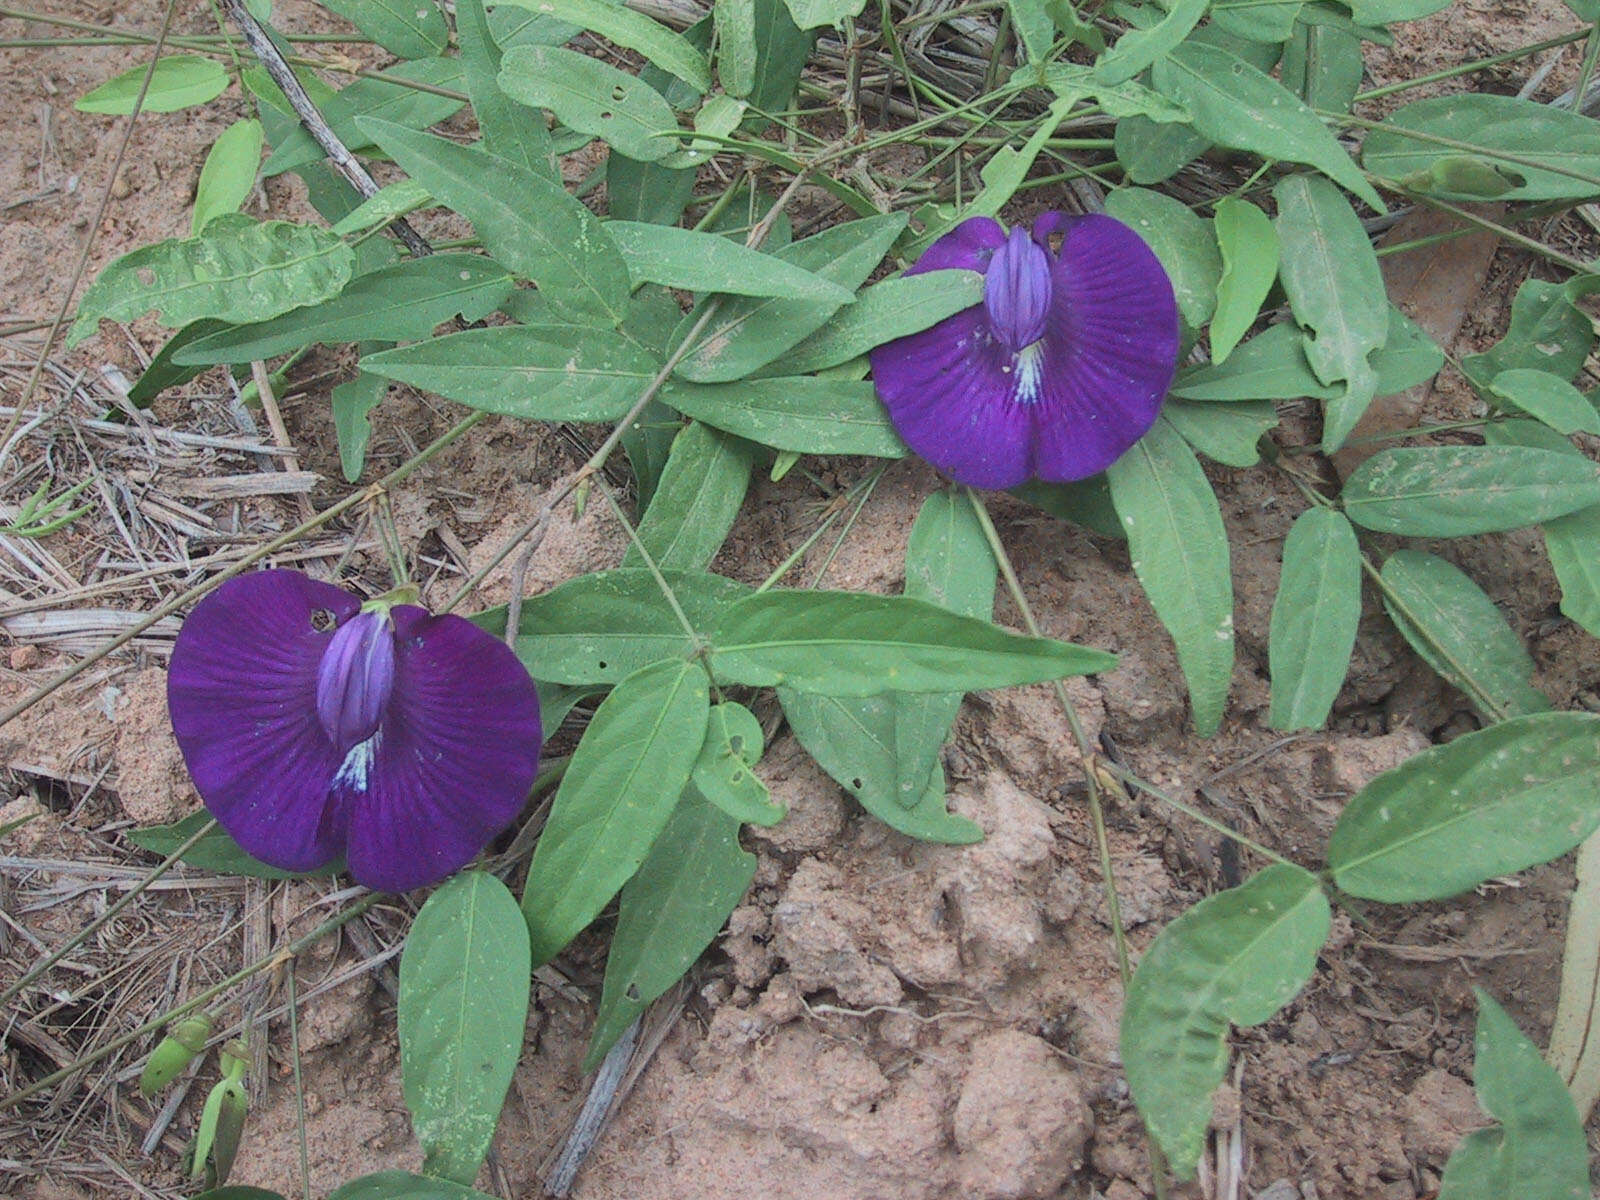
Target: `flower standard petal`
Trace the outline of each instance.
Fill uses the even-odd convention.
[[[269,570],[229,580],[198,605],[185,622],[174,648],[168,676],[168,702],[174,733],[199,793],[222,826],[245,851],[264,862],[288,870],[311,870],[336,858],[345,848],[345,816],[329,795],[328,786],[340,758],[320,726],[315,702],[318,668],[331,635],[318,627],[317,614],[326,614],[328,626],[353,617],[360,604],[349,594],[293,571]]]
[[[542,734],[535,684],[506,644],[457,616],[432,617],[419,607],[401,606],[392,610],[395,632],[395,680],[390,702],[376,735],[345,762],[335,789],[349,806],[348,864],[356,880],[378,890],[401,891],[438,881],[468,863],[521,812],[536,773]]]
[[[1042,345],[1041,396],[1036,411],[1034,471],[1048,482],[1067,482],[1097,474],[1126,452],[1153,424],[1175,374],[1179,345],[1178,315],[1171,284],[1157,257],[1133,230],[1110,217],[1091,214],[1069,224],[1053,274],[1054,298]]]

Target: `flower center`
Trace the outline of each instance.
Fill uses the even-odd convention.
[[[394,632],[387,613],[363,610],[336,630],[318,666],[316,704],[319,720],[335,747],[342,753],[375,734],[393,689],[395,676]]]
[[[1015,354],[1038,341],[1043,335],[1052,297],[1051,262],[1048,254],[1021,228],[1013,228],[1006,243],[995,252],[986,271],[984,301],[995,335]]]

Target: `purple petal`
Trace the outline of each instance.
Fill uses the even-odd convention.
[[[930,244],[916,264],[903,273],[908,276],[939,269],[963,269],[985,272],[992,256],[1007,240],[1006,230],[990,217],[973,217],[962,222]]]
[[[897,432],[915,453],[959,482],[986,489],[1003,489],[1018,485],[1032,475],[1033,418],[1028,404],[1016,399],[1018,375],[1014,367],[1015,356],[993,336],[985,307],[980,304],[946,319],[931,328],[873,349],[870,356],[874,383]]]
[[[1068,227],[1054,274],[1055,300],[1045,339],[1041,395],[1036,410],[1035,473],[1048,482],[1067,482],[1098,474],[1124,453],[1151,427],[1174,376],[1179,346],[1179,319],[1170,281],[1153,252],[1133,230],[1110,217],[1089,214]]]
[[[289,570],[268,570],[229,580],[198,605],[186,621],[174,647],[168,678],[168,703],[175,736],[200,795],[225,830],[249,853],[262,861],[289,871],[312,870],[336,858],[344,850],[345,816],[330,800],[327,787],[340,759],[318,721],[315,699],[318,667],[331,636],[312,625],[318,611],[329,614],[328,626],[349,619],[360,606],[352,595]]]
[[[378,727],[393,688],[395,659],[393,631],[386,615],[371,611],[359,613],[336,630],[319,664],[316,694],[317,713],[326,734],[342,753],[371,736]]]
[[[350,763],[334,789],[349,805],[348,865],[355,880],[378,890],[402,891],[436,882],[468,863],[521,813],[535,776],[542,736],[536,690],[524,667],[504,643],[458,616],[431,617],[421,608],[403,605],[392,610],[396,644],[395,686],[379,732],[370,744],[370,761]]]
[[[1013,229],[1006,243],[994,254],[986,271],[984,301],[994,332],[1012,352],[1017,352],[1039,340],[1043,335],[1052,300],[1052,260],[1046,249],[1030,238],[1026,231],[1018,227]]]

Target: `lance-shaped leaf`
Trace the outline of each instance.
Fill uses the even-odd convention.
[[[638,868],[670,816],[688,780],[705,738],[709,706],[707,675],[698,662],[662,661],[629,675],[599,706],[563,777],[529,869],[521,907],[530,928],[533,964],[547,963],[594,918]]]
[[[496,309],[512,289],[512,278],[506,270],[482,255],[443,253],[397,263],[355,278],[330,300],[298,309],[265,322],[239,325],[195,342],[175,353],[174,360],[181,364],[243,363],[272,357],[310,345],[370,340],[400,341],[427,338],[437,325],[458,315],[468,321],[477,321]]]
[[[248,322],[268,319],[299,306],[318,303],[338,293],[354,273],[354,255],[350,248],[325,230],[278,221],[258,223],[240,214],[225,214],[212,220],[200,236],[181,240],[170,240],[137,249],[109,264],[84,293],[66,343],[71,347],[94,331],[100,318],[127,322],[153,309],[163,323],[174,328],[212,317]]]
[[[718,51],[716,63],[718,78],[727,95],[740,98],[748,97],[755,84],[757,60],[756,29],[756,8],[754,0],[716,0],[713,11]]]
[[[1353,528],[1344,516],[1328,508],[1311,508],[1297,519],[1284,544],[1282,573],[1272,609],[1269,640],[1271,691],[1270,725],[1277,729],[1319,728],[1326,719],[1347,672],[1360,617],[1360,551]]]
[[[498,79],[502,91],[521,103],[549,109],[567,127],[600,138],[629,158],[650,163],[676,150],[677,119],[664,97],[640,78],[591,57],[559,47],[521,46],[505,52]]]
[[[1548,710],[1551,702],[1528,682],[1535,668],[1531,657],[1494,602],[1464,573],[1442,558],[1416,550],[1399,550],[1385,561],[1380,573],[1385,608],[1406,640],[1435,672],[1468,695],[1490,720]]]
[[[1215,314],[1211,321],[1210,340],[1213,363],[1223,363],[1255,320],[1279,270],[1280,253],[1278,237],[1271,220],[1255,205],[1234,197],[1222,197],[1215,206],[1214,230],[1222,261],[1222,272],[1217,284]]]
[[[494,1200],[486,1194],[469,1187],[447,1180],[418,1175],[399,1170],[388,1170],[359,1177],[343,1184],[330,1194],[329,1200]]]
[[[1545,371],[1515,368],[1498,373],[1489,384],[1491,392],[1511,407],[1534,417],[1559,433],[1568,436],[1581,432],[1600,436],[1600,414],[1585,396],[1567,380]]]
[[[191,223],[191,235],[199,235],[211,220],[221,215],[238,211],[254,188],[264,140],[262,125],[258,120],[248,119],[235,122],[220,134],[208,152],[197,183]]]
[[[541,681],[577,685],[617,683],[651,663],[687,655],[694,648],[650,571],[643,569],[622,569],[581,575],[541,595],[524,601],[514,649],[533,676]],[[702,631],[710,628],[720,612],[752,592],[748,585],[709,573],[664,571],[663,576],[693,626]],[[498,634],[504,632],[505,610],[497,607],[473,618],[480,626]]]
[[[625,318],[630,287],[625,264],[597,218],[559,184],[487,152],[384,122],[364,120],[360,124],[398,163],[436,198],[470,220],[491,256],[514,273],[531,279],[557,312],[581,324],[617,325]]]
[[[791,378],[767,378],[726,384],[702,385],[673,381],[663,392],[664,402],[688,416],[775,449],[818,454],[855,454],[886,458],[902,458],[907,451],[870,382],[804,376]]]
[[[482,134],[485,148],[491,153],[531,172],[560,183],[554,162],[551,138],[542,113],[532,112],[506,95],[497,82],[503,54],[485,10],[484,0],[457,0],[456,21],[466,88],[472,99],[472,109]]]
[[[387,380],[364,371],[358,371],[355,377],[334,387],[330,394],[330,406],[340,453],[342,471],[347,482],[356,483],[364,469],[366,453],[371,433],[370,414],[386,395],[389,385]],[[374,352],[388,344],[381,342],[369,342],[358,346],[358,353]]]
[[[713,664],[723,676],[753,686],[783,686],[837,696],[867,696],[885,692],[944,692],[978,690],[1108,671],[1116,665],[1114,656],[1064,642],[1009,633],[985,621],[959,616],[923,600],[839,592],[774,589],[747,598],[724,611],[712,628]]]
[[[181,861],[190,866],[223,874],[275,880],[331,875],[343,869],[342,862],[336,862],[312,872],[293,872],[270,866],[249,855],[219,826],[204,834],[183,856]],[[173,824],[140,827],[128,830],[121,835],[129,842],[161,857],[169,855],[201,829],[213,821],[208,811],[198,811]]]
[[[507,4],[590,30],[623,47],[637,51],[657,67],[672,74],[701,94],[711,90],[710,69],[705,56],[689,40],[649,17],[620,5],[598,0],[502,0]]]
[[[1576,374],[1595,345],[1596,337],[1592,321],[1574,302],[1581,293],[1579,280],[1561,284],[1529,279],[1518,290],[1513,302],[1509,329],[1499,343],[1484,353],[1463,358],[1462,370],[1474,386],[1484,390],[1497,375],[1511,369],[1540,369],[1568,381]]]
[[[1342,392],[1326,402],[1322,448],[1329,455],[1339,448],[1378,391],[1378,378],[1369,358],[1386,343],[1389,328],[1387,296],[1374,249],[1349,203],[1330,182],[1305,174],[1282,179],[1273,191],[1279,206],[1277,233],[1283,249],[1279,272],[1297,323],[1306,331],[1305,353],[1314,373],[1324,385],[1343,384]]]
[[[659,364],[618,332],[593,326],[539,326],[527,325],[468,330],[386,351],[361,359],[363,370],[453,399],[475,408],[532,420],[611,421],[625,414],[659,371]]]
[[[74,106],[77,111],[98,114],[125,115],[132,113],[147,74],[150,80],[141,108],[147,113],[163,113],[208,103],[227,89],[229,76],[222,62],[197,55],[171,55],[157,59],[153,68],[140,64],[103,83],[80,98]]]
[[[865,0],[784,0],[796,26],[803,31],[823,27],[838,27],[845,19],[860,15],[865,6]]]
[[[429,1174],[465,1184],[474,1180],[487,1152],[521,1049],[527,1009],[530,965],[527,927],[513,897],[495,876],[474,869],[453,877],[430,896],[412,924],[400,963],[397,1017],[404,1096]]]
[[[1116,84],[1130,79],[1169,53],[1184,40],[1199,22],[1210,5],[1210,0],[1175,0],[1167,8],[1166,14],[1147,29],[1131,29],[1120,36],[1111,50],[1100,58],[1096,68],[1096,76],[1105,84]]]
[[[1341,498],[1346,513],[1355,524],[1378,531],[1425,537],[1451,537],[1521,528],[1600,503],[1600,470],[1587,460],[1547,450],[1516,446],[1444,446],[1392,448],[1368,458],[1348,479]]]
[[[1312,165],[1381,212],[1387,211],[1379,196],[1317,115],[1281,84],[1240,57],[1212,45],[1189,40],[1156,62],[1153,77],[1156,89],[1186,105],[1192,113],[1194,129],[1214,143],[1255,153],[1264,157]]]
[[[1259,443],[1262,436],[1280,422],[1275,406],[1267,401],[1231,404],[1209,404],[1169,399],[1162,411],[1163,419],[1179,432],[1194,449],[1217,462],[1240,468],[1255,465],[1260,459]]]
[[[749,296],[786,297],[848,303],[854,298],[850,290],[774,256],[756,251],[714,233],[703,233],[640,222],[613,220],[603,226],[624,257],[633,285],[648,282],[699,292],[721,292]]]
[[[1475,1041],[1474,1085],[1481,1107],[1500,1124],[1466,1134],[1446,1164],[1438,1200],[1493,1200],[1514,1195],[1520,1200],[1586,1200],[1591,1196],[1587,1150],[1582,1122],[1559,1072],[1545,1062],[1537,1048],[1483,988],[1474,988],[1479,1010]]]
[[[1425,751],[1373,780],[1348,803],[1330,838],[1327,858],[1337,887],[1354,895],[1394,904],[1438,899],[1464,892],[1491,878],[1555,858],[1573,848],[1600,825],[1600,715],[1564,711],[1516,717]]]
[[[325,7],[345,18],[397,57],[413,60],[441,54],[448,44],[449,32],[443,13],[433,0],[326,0]]]
[[[761,371],[768,375],[802,375],[843,363],[889,341],[921,331],[956,313],[983,302],[983,277],[978,272],[959,270],[938,270],[912,276],[887,279],[863,289],[852,303],[839,310],[819,330]]]
[[[1122,1016],[1120,1045],[1130,1090],[1147,1127],[1181,1179],[1193,1175],[1212,1114],[1211,1095],[1224,1078],[1228,1059],[1227,1026],[1252,1026],[1268,1020],[1287,1004],[1309,979],[1331,924],[1331,911],[1315,875],[1294,866],[1274,864],[1239,887],[1203,900],[1168,926],[1143,955],[1129,986]]]
[[[739,847],[739,822],[689,788],[636,874],[622,889],[617,924],[608,955],[602,997],[582,1069],[593,1071],[613,1044],[646,1007],[678,980],[713,940],[748,889],[756,870],[756,857]]]
[[[675,437],[660,482],[637,528],[639,541],[659,568],[698,571],[707,567],[726,539],[745,496],[755,449],[742,439],[698,422],[691,422]],[[623,567],[645,567],[639,548],[631,545],[623,561]]]
[[[1192,451],[1171,424],[1159,419],[1153,429],[1107,471],[1113,502],[1128,540],[1133,569],[1157,614],[1175,641],[1180,666],[1188,685],[1195,728],[1203,737],[1215,733],[1221,722],[1232,672],[1234,643],[1233,598],[1227,538],[1216,497]]]

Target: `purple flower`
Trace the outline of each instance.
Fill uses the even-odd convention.
[[[269,865],[295,871],[316,869],[344,855],[355,880],[377,890],[402,891],[439,881],[469,862],[520,813],[535,777],[542,734],[535,686],[508,646],[459,616],[433,616],[413,605],[371,602],[289,570],[268,570],[227,581],[193,610],[176,641],[168,678],[169,709],[178,744],[206,806],[244,850]]]
[[[926,330],[879,346],[870,353],[874,383],[897,431],[913,451],[958,481],[980,488],[1007,489],[1035,477],[1055,483],[1093,476],[1114,462],[1150,428],[1174,376],[1179,346],[1178,314],[1170,281],[1154,254],[1133,230],[1106,215],[1073,216],[1052,212],[1038,217],[1030,235],[1019,227],[1008,233],[990,217],[972,217],[935,241],[906,275],[947,268],[971,269],[985,275],[984,300]],[[1051,250],[1051,236],[1061,235],[1060,251]]]

